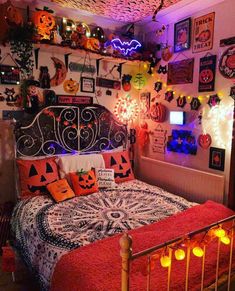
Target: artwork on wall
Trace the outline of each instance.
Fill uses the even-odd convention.
[[[213,48],[214,29],[214,25],[215,13],[213,12],[194,19],[193,32],[193,49],[192,47],[193,53],[195,53],[210,50]]]
[[[64,81],[63,86],[64,91],[69,94],[74,94],[75,96],[79,88],[79,83],[71,78],[69,79]]]
[[[149,92],[143,92],[145,93],[141,93],[140,98],[140,118],[143,119],[149,119],[150,117],[150,103],[151,93]]]
[[[230,79],[235,78],[235,68],[234,64],[235,56],[235,46],[232,46],[225,50],[220,59],[219,64],[219,70],[223,77]]]
[[[92,105],[93,103],[93,98],[89,96],[77,96],[71,95],[73,96],[65,95],[58,95],[57,97],[57,101],[58,105]]]
[[[169,102],[171,102],[174,98],[174,93],[171,89],[169,92],[168,90],[165,94],[165,100]]]
[[[167,146],[167,150],[179,153],[183,153],[187,154],[196,155],[197,151],[196,139],[195,138],[192,134],[192,132],[187,130],[172,130],[172,135],[168,137]]]
[[[14,66],[12,66],[0,64],[0,83],[3,84],[7,84],[14,85],[14,84],[18,85],[20,82],[20,71],[18,67]]]
[[[175,23],[174,28],[174,52],[178,52],[186,50],[190,48],[191,40],[191,18],[188,18],[179,22]]]
[[[216,55],[210,55],[212,56],[207,56],[200,59],[199,76],[199,84],[198,91],[201,92],[205,92],[214,91],[215,82],[216,64]]]
[[[166,139],[167,130],[163,129],[161,125],[159,123],[157,127],[158,128],[155,128],[153,132],[153,136],[152,151],[155,153],[159,153],[163,154],[165,153],[165,149]]]
[[[150,118],[154,121],[160,123],[164,122],[166,118],[167,108],[167,107],[160,103],[155,103],[157,104],[153,104],[150,109]]]
[[[218,148],[214,147],[210,147],[210,153],[209,164],[209,168],[215,169],[217,170],[224,171],[225,153],[225,149]]]
[[[95,91],[95,80],[92,78],[85,77],[81,77],[80,84],[81,82],[81,92],[94,93]]]
[[[156,92],[160,92],[162,89],[162,85],[163,85],[161,81],[157,81],[157,83],[156,81],[154,85],[154,89]]]
[[[168,67],[167,84],[169,85],[182,84],[193,83],[194,60],[194,59],[195,58],[190,58],[192,59],[187,59],[180,61],[168,63]]]
[[[97,77],[96,80],[96,86],[101,87],[112,89],[119,90],[121,89],[121,82],[117,80],[113,80],[104,78]]]
[[[53,77],[51,78],[50,82],[50,86],[53,87],[58,86],[63,83],[64,80],[66,79],[67,71],[65,64],[59,59],[55,57],[51,57],[52,60],[54,64],[55,69],[55,73]]]

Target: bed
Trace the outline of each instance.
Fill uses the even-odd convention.
[[[119,249],[118,242],[123,232],[129,232],[137,243],[135,250],[139,252],[150,248],[151,257],[158,248],[151,250],[151,244],[169,248],[167,241],[173,239],[172,235],[182,237],[186,233],[233,215],[233,212],[218,204],[197,205],[178,196],[169,193],[159,188],[134,179],[94,193],[90,195],[77,197],[58,203],[46,194],[24,199],[16,204],[11,222],[14,245],[28,266],[39,280],[42,290],[51,290],[55,291],[64,290],[120,290],[122,285],[122,290],[145,290],[142,287],[138,289],[135,284],[131,286],[128,280],[134,276],[134,281],[138,282],[140,269],[146,267],[137,267],[138,271],[131,274],[129,269],[130,263],[134,256],[131,252],[131,244],[123,251],[122,264],[117,248]],[[107,109],[98,105],[87,107],[83,106],[79,107],[59,106],[44,108],[35,116],[28,116],[15,126],[16,146],[16,156],[22,158],[40,159],[40,157],[71,154],[96,153],[128,147],[128,136],[126,126],[119,123]],[[183,220],[188,220],[180,232],[172,232],[172,226],[177,225],[177,219]],[[164,231],[161,227],[171,230],[159,240],[155,230]],[[110,273],[109,280],[103,280],[104,276],[103,272],[111,269],[113,264],[114,271]],[[233,225],[229,229],[229,234],[232,240],[233,229]],[[97,255],[100,250],[103,254],[102,261]],[[211,277],[206,284],[210,284],[215,280]],[[65,270],[71,270],[69,277]],[[111,251],[113,262],[109,259]],[[85,277],[85,281],[76,281]],[[132,239],[127,236],[127,243]],[[223,272],[217,272],[218,277]],[[204,216],[200,217],[204,210]],[[233,262],[229,262],[230,268]],[[223,271],[227,268],[222,266]],[[121,282],[121,272],[123,277]]]

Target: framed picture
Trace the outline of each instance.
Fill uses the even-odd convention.
[[[174,28],[174,52],[178,52],[182,51],[187,50],[190,48],[191,42],[191,18],[188,18],[179,22],[175,23]]]
[[[210,147],[210,153],[209,164],[209,168],[215,169],[217,170],[224,171],[225,153],[225,149],[216,148],[214,147]]]
[[[192,49],[193,53],[194,53],[211,50],[213,47],[214,29],[214,25],[215,13],[213,12],[194,19],[193,32],[193,44]]]
[[[214,91],[215,84],[216,64],[216,60],[217,56],[215,55],[209,55],[211,56],[207,56],[200,59],[199,74],[199,79],[198,92],[207,92]]]
[[[149,92],[143,92],[145,93],[141,93],[140,98],[140,118],[143,119],[149,119],[150,117],[150,111],[149,113],[150,107],[150,99],[151,93]]]
[[[81,92],[94,93],[95,89],[95,80],[92,78],[85,77],[81,77]]]
[[[194,63],[194,58],[190,58],[192,59],[187,59],[179,61],[168,63],[168,67],[167,82],[168,85],[182,84],[193,83]]]

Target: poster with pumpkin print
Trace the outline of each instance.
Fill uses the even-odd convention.
[[[216,63],[216,55],[212,55],[210,56],[204,57],[200,59],[199,76],[199,84],[198,91],[201,92],[207,92],[214,91],[215,83]]]

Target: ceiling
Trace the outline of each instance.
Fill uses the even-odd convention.
[[[50,1],[58,4],[63,7],[73,8],[89,12],[98,15],[113,19],[118,21],[125,22],[136,22],[142,20],[148,16],[152,16],[154,12],[159,6],[160,0],[99,0],[52,0]],[[183,0],[164,0],[164,8],[168,7]]]

